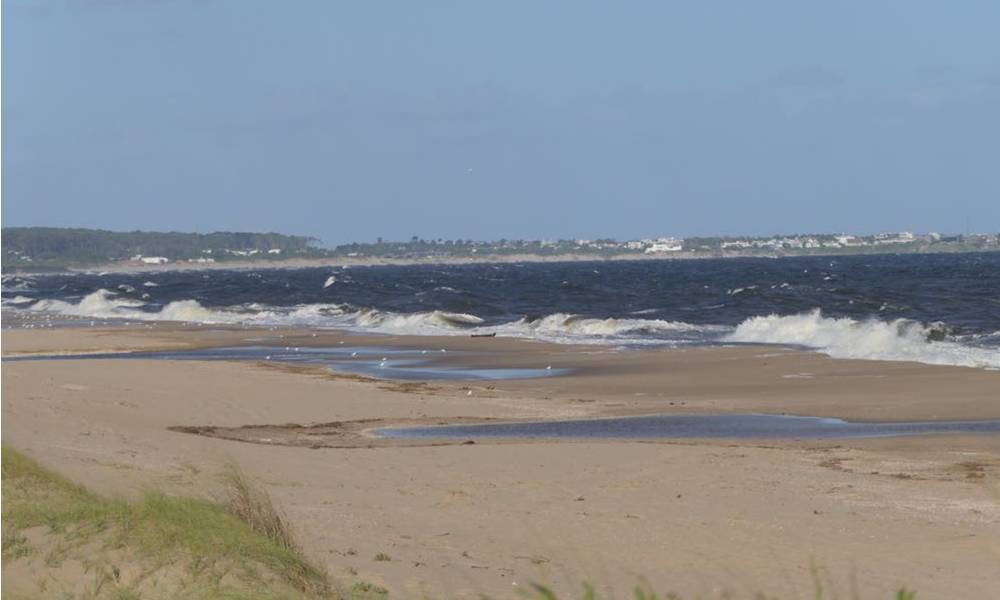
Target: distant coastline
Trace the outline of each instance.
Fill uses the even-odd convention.
[[[858,236],[842,234],[800,234],[785,236],[666,237],[624,241],[610,239],[584,240],[424,240],[415,236],[406,242],[384,241],[346,244],[326,249],[314,238],[273,233],[219,232],[207,234],[168,232],[118,232],[101,230],[30,227],[3,228],[3,272],[132,272],[178,270],[287,268],[392,265],[661,260],[689,260],[723,258],[777,258],[799,256],[841,256],[887,254],[928,254],[1000,251],[1000,234],[983,234],[948,236],[903,232]]]
[[[113,273],[212,270],[241,270],[294,268],[348,267],[434,265],[537,263],[653,261],[675,261],[754,258],[775,259],[802,257],[825,257],[834,258],[847,256],[905,254],[949,254],[973,252],[994,252],[1000,249],[967,250],[963,249],[897,250],[871,251],[865,252],[761,254],[741,253],[712,254],[706,253],[646,254],[620,254],[608,256],[583,254],[545,255],[503,255],[499,254],[463,257],[455,256],[399,257],[298,258],[269,260],[243,260],[208,263],[173,262],[157,265],[135,264],[117,262],[86,266],[75,266],[50,272],[86,273],[101,272]]]

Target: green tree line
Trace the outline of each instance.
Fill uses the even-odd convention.
[[[226,258],[225,250],[249,251],[256,250],[263,252],[273,249],[280,249],[282,255],[313,252],[319,240],[304,236],[293,236],[274,233],[220,232],[206,234],[173,232],[147,232],[143,231],[121,232],[78,228],[10,227],[2,229],[2,248],[5,262],[60,262],[68,264],[96,263],[126,259],[136,255],[165,257],[174,260],[188,259],[210,255],[218,259]]]

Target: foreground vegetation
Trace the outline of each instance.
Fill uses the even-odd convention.
[[[148,598],[329,598],[337,596],[326,574],[303,556],[271,502],[235,470],[227,475],[229,498],[226,504],[149,492],[136,502],[104,498],[55,474],[13,449],[2,449],[4,597],[68,597],[129,599]]]
[[[2,453],[3,506],[2,553],[5,598],[72,598],[130,600],[161,598],[301,599],[344,598],[351,600],[386,600],[387,590],[365,581],[336,587],[323,570],[304,557],[281,514],[263,491],[253,485],[237,468],[231,468],[222,476],[226,497],[221,503],[149,492],[136,502],[102,497],[48,470],[16,450],[4,446]],[[526,600],[559,600],[553,591],[539,584],[521,591]],[[680,600],[672,593],[661,597],[642,585],[634,590],[634,600]],[[817,575],[814,599],[830,598]],[[598,600],[594,588],[584,585],[582,600]],[[916,600],[915,593],[900,589],[894,600]],[[759,594],[753,600],[769,600],[773,597]]]

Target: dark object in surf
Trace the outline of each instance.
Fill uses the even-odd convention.
[[[496,336],[496,332],[491,332],[493,333],[483,334],[471,334],[472,339],[473,338],[491,338]]]
[[[951,329],[942,323],[933,323],[926,335],[927,342],[944,341],[953,332]]]

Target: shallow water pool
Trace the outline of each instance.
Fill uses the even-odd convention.
[[[618,438],[625,439],[648,438],[795,438],[812,439],[878,437],[950,433],[983,434],[1000,434],[1000,420],[974,421],[874,422],[854,422],[831,418],[757,414],[737,414],[731,415],[650,416],[576,420],[517,422],[409,428],[387,428],[379,430],[378,434],[385,437],[426,438],[475,437],[506,438]]]

